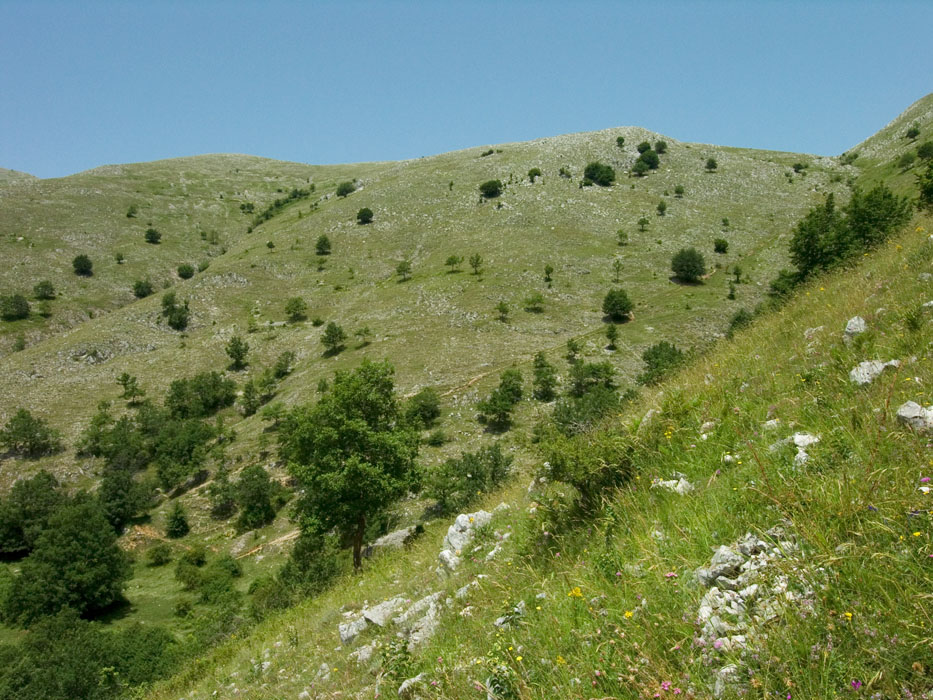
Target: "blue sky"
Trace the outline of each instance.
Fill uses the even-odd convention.
[[[311,163],[331,163],[410,158],[469,147],[626,125],[644,126],[680,140],[837,155],[883,126],[914,101],[933,90],[933,44],[927,35],[933,23],[933,2],[573,2],[444,2],[314,2],[28,1],[0,0],[0,166],[52,178],[108,163],[133,162],[212,152],[236,152]]]

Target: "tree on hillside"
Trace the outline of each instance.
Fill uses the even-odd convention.
[[[162,298],[162,308],[161,315],[166,319],[169,326],[175,330],[181,331],[187,328],[190,315],[189,304],[186,299],[182,305],[177,302],[175,291],[165,293]]]
[[[93,276],[93,264],[90,258],[86,254],[82,254],[75,257],[72,262],[74,273],[80,276]]]
[[[645,232],[650,222],[650,220],[646,217],[642,217],[638,220],[637,224],[640,232]]]
[[[654,145],[654,149],[657,154],[662,155],[666,153],[668,148],[668,143],[662,140],[658,140]]]
[[[914,122],[908,129],[905,135],[906,138],[912,140],[919,136],[920,132],[919,124]]]
[[[364,225],[371,223],[374,215],[372,209],[365,207],[360,209],[357,213],[356,217],[359,224]]]
[[[625,138],[622,136],[618,136],[616,139],[616,143],[617,147],[621,149],[624,148],[625,142]]]
[[[18,480],[0,506],[0,552],[9,555],[17,555],[30,552],[34,547],[39,536],[46,529],[49,517],[61,506],[69,501],[68,496],[63,492],[57,479],[47,471],[43,470],[32,477]]]
[[[450,268],[449,272],[459,272],[459,267],[463,261],[463,257],[458,255],[450,255],[446,260],[445,265]]]
[[[474,275],[478,275],[483,264],[483,259],[479,253],[475,253],[469,257],[469,265],[471,266]]]
[[[146,230],[144,237],[146,242],[152,244],[159,244],[161,239],[161,233],[154,228],[150,227]]]
[[[301,495],[296,510],[302,532],[320,536],[334,529],[352,546],[354,567],[360,569],[362,546],[367,524],[375,520],[417,484],[417,472],[415,465],[419,441],[417,432],[401,421],[393,381],[394,368],[387,362],[374,363],[367,360],[354,370],[337,372],[332,385],[315,405],[300,406],[292,410],[283,422],[279,432],[280,453],[299,484]]]
[[[536,178],[542,176],[542,172],[540,168],[534,167],[528,171],[528,176],[531,183],[534,184]]]
[[[54,299],[56,295],[54,287],[48,279],[37,283],[33,288],[33,292],[36,299],[43,300],[49,300]]]
[[[332,321],[326,326],[321,341],[325,348],[325,355],[333,355],[338,353],[343,349],[347,336],[341,326]]]
[[[116,381],[123,388],[123,392],[121,398],[128,401],[132,404],[137,403],[137,399],[141,398],[145,395],[145,391],[139,387],[137,377],[124,372]]]
[[[479,189],[482,197],[486,199],[492,199],[500,196],[503,190],[503,185],[501,181],[497,179],[486,181],[480,184]]]
[[[643,141],[638,144],[636,148],[639,154],[642,154],[646,152],[651,149],[651,144],[647,141]]]
[[[22,294],[14,294],[7,296],[0,296],[0,317],[5,321],[11,321],[25,319],[29,317],[30,311],[30,306],[27,299]]]
[[[154,293],[154,289],[152,283],[148,280],[135,280],[133,287],[133,294],[138,298],[144,298]]]
[[[501,376],[499,386],[485,399],[479,402],[478,407],[480,414],[480,420],[495,431],[507,430],[511,424],[511,413],[515,405],[521,400],[523,392],[522,385],[523,381],[520,371],[516,369],[505,370]]]
[[[711,157],[707,159],[705,167],[708,172],[713,172],[718,168],[718,164],[715,158]]]
[[[183,537],[190,532],[190,528],[186,513],[180,501],[175,501],[166,518],[165,532],[167,537],[175,539]]]
[[[11,452],[28,457],[37,457],[55,452],[61,449],[61,445],[58,432],[50,428],[43,419],[34,417],[28,410],[20,408],[9,420],[0,431],[0,445]]]
[[[644,351],[642,358],[646,364],[645,371],[636,379],[640,384],[649,385],[657,383],[665,373],[675,368],[684,362],[684,353],[675,346],[667,341],[660,341]]]
[[[649,169],[654,170],[658,169],[660,164],[660,159],[658,154],[656,151],[649,149],[640,155],[638,161],[644,163]]]
[[[919,191],[918,202],[918,208],[933,212],[933,162],[927,166],[926,171],[917,175],[917,182]]]
[[[246,360],[249,349],[249,345],[239,336],[233,336],[225,347],[225,351],[232,361],[229,367],[232,371],[238,371],[244,369],[248,364]]]
[[[321,234],[316,241],[316,255],[323,256],[330,255],[331,251],[331,243],[325,234]]]
[[[274,485],[265,469],[260,465],[253,465],[243,469],[235,486],[236,502],[240,509],[240,514],[237,521],[237,528],[242,531],[255,529],[266,525],[275,519],[275,509],[273,505]]]
[[[336,191],[336,195],[341,198],[344,198],[357,189],[353,181],[345,181],[338,184]]]
[[[698,282],[706,273],[705,260],[700,252],[692,247],[679,250],[672,258],[671,263],[671,268],[675,276],[682,281],[690,283]]]
[[[36,541],[35,549],[23,563],[20,574],[13,580],[3,615],[6,619],[27,627],[43,617],[54,615],[67,606],[81,614],[96,613],[122,598],[122,591],[132,572],[127,555],[117,546],[115,533],[97,502],[85,496],[73,504],[62,506],[49,517],[48,524]]]
[[[532,394],[535,399],[546,402],[552,401],[556,395],[557,377],[556,368],[548,362],[543,353],[539,352],[534,356],[533,365],[533,387]]]
[[[292,297],[287,300],[284,309],[288,321],[292,323],[296,323],[305,319],[308,306],[306,302],[300,297]]]
[[[396,269],[396,274],[400,277],[399,282],[405,282],[411,278],[412,267],[411,262],[407,261],[402,261],[397,264]]]
[[[614,322],[620,322],[628,318],[633,309],[633,305],[626,292],[622,289],[613,289],[608,292],[604,298],[602,305],[603,312]]]
[[[933,141],[926,141],[917,148],[917,157],[924,161],[933,160]]]

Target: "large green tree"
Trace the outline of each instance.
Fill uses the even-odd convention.
[[[3,613],[7,620],[27,626],[44,617],[52,615],[67,607],[84,614],[100,611],[121,598],[124,585],[132,573],[127,555],[117,546],[115,533],[98,503],[84,496],[71,505],[62,506],[49,517],[47,526],[38,537],[34,550],[23,563],[20,574],[13,580]]]
[[[354,567],[361,568],[361,552],[366,526],[411,489],[417,482],[415,463],[419,442],[417,433],[401,420],[393,382],[394,369],[389,363],[364,361],[356,370],[338,372],[332,385],[316,404],[297,407],[287,416],[280,429],[280,452],[303,491],[297,508],[303,533],[322,533],[335,529],[352,546]]]

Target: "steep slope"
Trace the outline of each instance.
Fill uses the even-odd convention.
[[[589,514],[566,509],[567,483],[508,489],[485,503],[508,502],[468,546],[477,548],[453,576],[439,579],[434,570],[449,521],[432,524],[409,550],[377,559],[362,578],[344,578],[329,592],[259,626],[247,639],[231,641],[149,697],[194,699],[239,695],[253,698],[390,697],[411,677],[404,693],[437,698],[490,697],[554,698],[735,697],[925,697],[933,688],[933,618],[928,604],[933,530],[927,435],[921,419],[912,425],[899,416],[906,401],[926,402],[924,386],[933,380],[929,352],[933,329],[929,308],[933,259],[929,216],[849,270],[816,280],[779,312],[765,316],[584,440],[593,449],[630,444],[624,468],[631,469],[632,479]],[[871,359],[900,362],[861,387],[850,376],[850,370]],[[385,610],[396,611],[396,622],[367,623],[355,637],[338,627],[361,619],[382,620]],[[868,322],[865,332],[846,334],[847,321],[857,314]],[[672,491],[679,478],[690,487]]]

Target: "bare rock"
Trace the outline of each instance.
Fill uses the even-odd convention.
[[[867,331],[867,325],[864,319],[859,316],[855,316],[847,322],[844,332],[844,342],[847,344],[851,342],[854,337]]]
[[[425,674],[420,672],[417,676],[405,680],[398,689],[398,697],[403,698],[410,698],[414,697],[416,689],[424,683]]]
[[[338,631],[342,644],[350,644],[368,625],[367,620],[361,615],[352,618],[347,622],[338,624]]]
[[[678,479],[666,480],[656,479],[651,483],[651,488],[661,488],[675,493],[679,495],[685,495],[693,491],[695,487],[683,476]]]
[[[889,367],[897,368],[901,363],[897,360],[891,360],[887,362],[883,362],[878,360],[871,360],[862,362],[850,371],[849,376],[850,381],[861,386],[869,384],[875,379],[882,374],[883,371]]]
[[[908,401],[899,407],[896,414],[898,421],[921,433],[933,432],[933,407],[926,408],[912,401]]]
[[[362,614],[365,620],[380,627],[385,627],[393,615],[404,605],[405,601],[402,597],[396,596],[375,606],[363,609]]]

